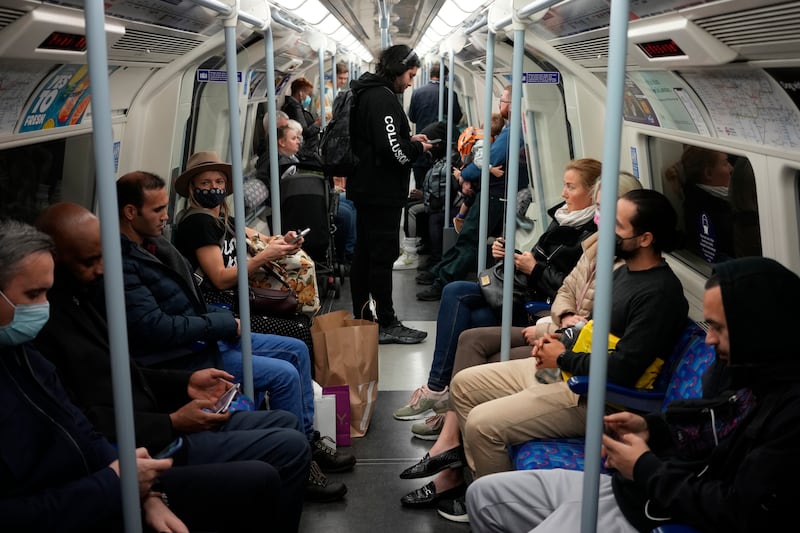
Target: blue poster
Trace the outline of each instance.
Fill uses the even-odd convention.
[[[80,123],[91,101],[89,86],[88,66],[84,65],[64,65],[52,74],[30,101],[28,109],[22,116],[19,123],[19,132],[26,132],[78,124]]]

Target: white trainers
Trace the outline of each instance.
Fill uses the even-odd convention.
[[[407,250],[403,249],[400,255],[397,260],[393,264],[393,270],[397,270],[416,269],[418,265],[418,256],[416,252],[412,253],[408,252]]]
[[[426,417],[434,412],[446,412],[449,399],[449,387],[439,392],[430,390],[427,385],[423,385],[415,390],[410,399],[407,405],[397,410],[393,414],[394,418],[400,420],[414,420],[421,419]]]

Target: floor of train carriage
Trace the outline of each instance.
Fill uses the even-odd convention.
[[[370,533],[375,531],[413,533],[442,532],[466,533],[469,529],[468,524],[455,523],[440,517],[434,508],[420,509],[404,508],[399,501],[404,494],[425,484],[433,478],[406,480],[399,479],[399,473],[419,460],[434,442],[413,438],[410,429],[414,421],[397,421],[392,416],[392,412],[406,402],[414,389],[426,382],[431,363],[435,336],[435,322],[439,302],[424,302],[416,300],[415,293],[426,288],[415,283],[416,269],[393,271],[393,294],[395,308],[399,318],[408,326],[427,331],[429,336],[423,343],[412,345],[379,345],[379,394],[377,403],[366,437],[352,439],[352,445],[347,449],[355,454],[358,461],[353,472],[329,475],[330,479],[344,482],[349,489],[344,501],[329,503],[305,503],[300,531],[304,533]],[[351,310],[350,280],[346,277],[339,298],[332,300],[330,308]]]

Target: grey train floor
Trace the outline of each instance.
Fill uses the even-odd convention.
[[[413,422],[396,420],[391,416],[394,410],[405,403],[413,390],[427,380],[435,337],[435,320],[439,302],[421,302],[415,299],[415,292],[426,288],[415,284],[416,270],[394,271],[394,302],[397,314],[403,322],[430,332],[426,341],[417,345],[381,345],[379,352],[379,396],[370,427],[365,437],[353,440],[350,449],[359,460],[353,472],[341,474],[330,474],[330,478],[344,482],[348,487],[348,493],[343,501],[332,503],[306,503],[301,521],[300,532],[305,533],[386,533],[469,532],[468,525],[451,522],[440,517],[434,509],[410,509],[402,507],[399,500],[406,493],[427,483],[430,479],[400,480],[399,472],[418,461],[428,450],[432,443],[411,437],[410,428]],[[351,309],[349,286],[350,280],[346,278],[339,298],[330,302],[332,309]]]

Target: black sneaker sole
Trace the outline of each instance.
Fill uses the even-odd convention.
[[[347,493],[347,487],[343,485],[343,490],[337,491],[329,494],[321,493],[316,493],[310,492],[307,488],[305,496],[306,501],[321,503],[325,503],[337,501],[342,499]]]
[[[423,342],[425,339],[425,337],[420,338],[404,337],[400,337],[385,335],[383,336],[379,335],[379,344],[415,344]]]

